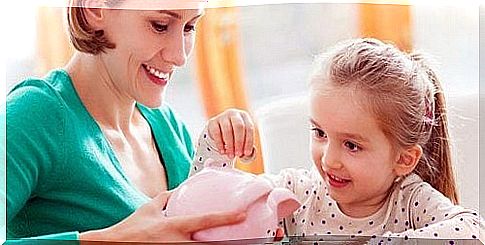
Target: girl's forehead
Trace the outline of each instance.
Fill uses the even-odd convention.
[[[329,122],[333,122],[338,125],[342,125],[348,123],[363,122],[367,124],[376,122],[374,113],[370,110],[371,106],[368,102],[368,96],[364,93],[358,92],[351,89],[331,89],[329,90],[318,90],[312,91],[310,103],[311,103],[311,114],[315,121]]]

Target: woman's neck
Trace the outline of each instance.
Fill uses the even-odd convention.
[[[117,87],[117,83],[112,78],[101,58],[97,56],[88,55],[83,53],[76,52],[74,56],[65,68],[72,80],[74,87],[85,107],[97,122],[104,127],[122,131],[129,130],[130,126],[139,118],[135,105],[135,101]]]

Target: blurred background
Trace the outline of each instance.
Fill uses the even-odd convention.
[[[294,3],[245,6],[207,9],[206,14],[198,26],[196,48],[186,68],[178,70],[167,91],[167,100],[187,124],[194,138],[198,136],[207,118],[231,107],[246,109],[254,116],[259,128],[259,157],[253,164],[238,164],[238,168],[255,173],[275,172],[284,167],[311,167],[307,146],[309,130],[302,125],[306,123],[305,104],[304,98],[314,56],[341,40],[356,37],[373,37],[392,42],[404,51],[421,50],[434,57],[445,92],[449,99],[454,116],[450,118],[456,163],[457,174],[463,205],[478,208],[479,165],[478,160],[479,23],[479,8],[474,5],[446,5],[430,4],[412,5],[337,3]],[[63,66],[73,52],[65,32],[63,8],[31,5],[10,8],[6,13],[6,20],[14,20],[14,24],[8,25],[5,34],[7,91],[18,82],[29,76],[42,76],[50,69]]]

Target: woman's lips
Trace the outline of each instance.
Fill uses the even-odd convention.
[[[165,73],[150,66],[145,64],[142,65],[142,66],[149,79],[154,83],[158,85],[165,86],[168,82],[169,77],[169,73]]]

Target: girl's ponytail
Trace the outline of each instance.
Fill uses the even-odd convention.
[[[459,201],[451,158],[447,116],[445,98],[440,82],[436,74],[424,61],[421,55],[417,54],[411,54],[411,59],[418,63],[418,69],[425,72],[426,77],[432,84],[432,92],[428,94],[429,105],[423,119],[431,131],[429,139],[423,147],[423,155],[415,171],[423,180],[429,183],[436,189],[442,193],[454,203],[458,205]]]

